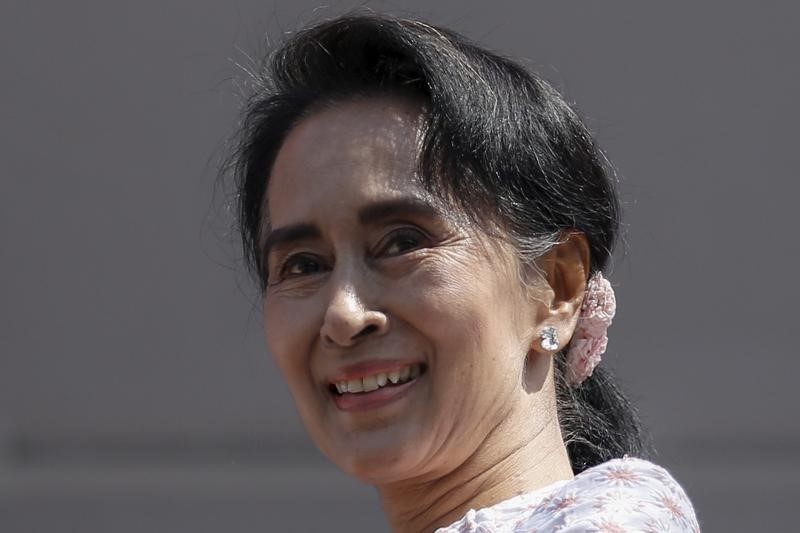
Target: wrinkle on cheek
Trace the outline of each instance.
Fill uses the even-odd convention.
[[[293,300],[306,299],[313,295],[319,288],[319,282],[306,280],[302,282],[295,281],[293,282],[286,282],[267,289],[270,293],[270,297],[285,301],[287,305],[291,305]]]
[[[512,271],[515,266],[511,256],[505,257],[499,254],[486,254],[487,249],[465,239],[459,246],[445,250],[436,260],[431,270],[425,297],[437,314],[460,324],[459,332],[470,332],[466,337],[446,339],[449,346],[461,346],[465,353],[479,354],[480,359],[467,362],[446,361],[459,370],[455,386],[477,386],[481,383],[465,383],[471,378],[484,375],[482,371],[476,373],[471,366],[478,365],[484,369],[507,368],[510,376],[514,371],[505,359],[516,353],[485,353],[488,347],[482,344],[487,342],[494,347],[504,346],[503,338],[507,335],[512,336],[514,331],[511,322],[517,322],[518,309],[512,305],[510,314],[508,302],[519,300],[522,289]],[[504,402],[498,398],[492,404],[497,407]],[[508,351],[515,352],[517,346],[505,346]],[[448,354],[452,359],[459,354]]]
[[[491,305],[496,298],[505,298],[511,291],[497,292],[505,287],[499,287],[495,281],[504,277],[497,275],[498,271],[505,270],[505,265],[500,264],[496,258],[487,257],[480,253],[468,242],[463,242],[459,246],[448,249],[442,257],[438,257],[435,267],[435,275],[439,277],[440,287],[448,297],[448,301],[457,305],[463,304],[465,311],[472,308],[473,300],[477,298],[484,298],[485,305]]]

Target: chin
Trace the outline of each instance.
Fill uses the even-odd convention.
[[[334,450],[322,450],[325,455],[345,473],[362,482],[373,485],[381,485],[401,481],[421,474],[418,467],[424,464],[422,439],[398,436],[396,431],[357,436],[351,434]]]

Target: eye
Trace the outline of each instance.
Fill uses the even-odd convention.
[[[404,253],[418,248],[422,245],[426,238],[422,232],[409,228],[403,228],[398,230],[394,231],[384,238],[382,245],[380,249],[383,254],[391,256],[396,255],[400,255]]]
[[[280,279],[290,278],[319,273],[323,270],[323,266],[319,259],[313,256],[305,254],[298,254],[288,257],[281,265],[279,271]]]

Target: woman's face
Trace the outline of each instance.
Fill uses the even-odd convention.
[[[503,245],[487,245],[478,233],[431,199],[414,176],[420,108],[410,101],[387,97],[340,103],[304,118],[289,134],[278,154],[269,180],[268,205],[271,226],[265,237],[268,277],[263,306],[268,346],[290,388],[305,426],[321,451],[344,470],[366,482],[381,483],[440,475],[467,459],[502,420],[516,413],[526,396],[522,375],[537,318],[537,305],[523,295],[513,254]]]

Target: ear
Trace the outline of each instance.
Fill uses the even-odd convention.
[[[579,232],[572,232],[562,236],[561,242],[540,258],[537,263],[544,276],[545,285],[541,301],[545,309],[540,312],[536,332],[531,348],[539,353],[550,353],[554,352],[542,347],[540,333],[550,326],[555,329],[559,350],[569,342],[578,321],[586,287],[590,265],[590,249],[586,236]]]

